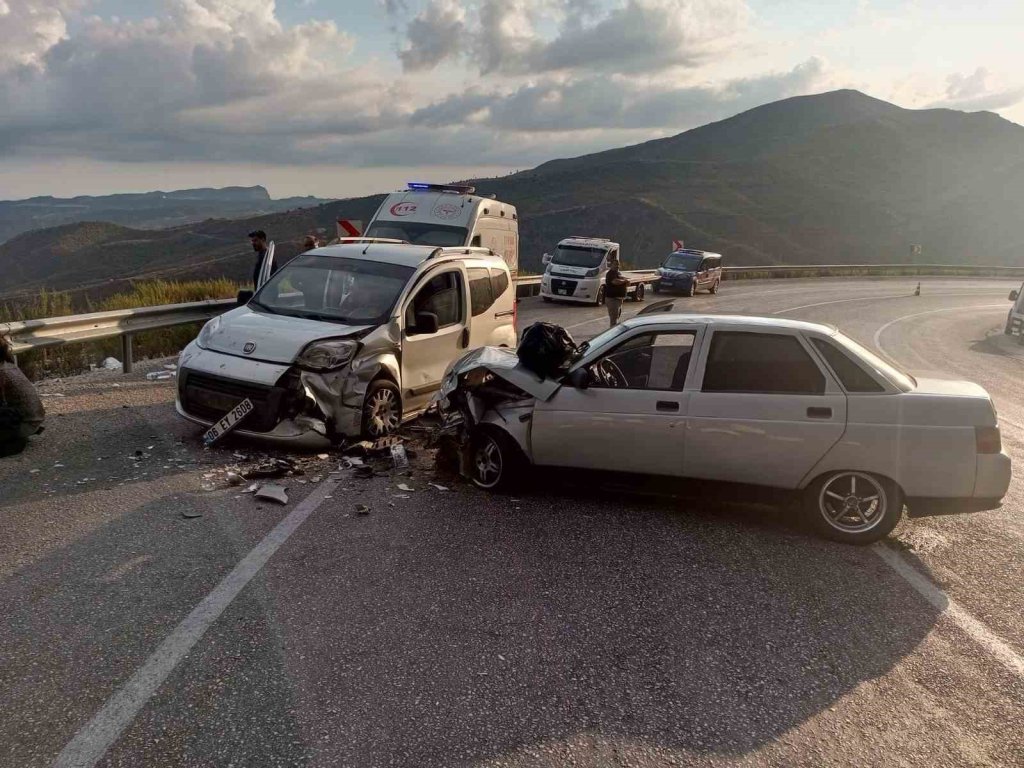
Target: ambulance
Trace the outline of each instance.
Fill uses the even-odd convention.
[[[407,185],[407,189],[389,194],[374,215],[365,232],[365,238],[382,238],[399,240],[418,245],[429,245],[448,248],[461,246],[486,248],[503,257],[514,279],[518,270],[519,234],[516,208],[493,197],[477,195],[473,186],[447,185],[414,182]]]

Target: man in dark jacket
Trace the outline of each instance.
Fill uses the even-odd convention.
[[[45,410],[35,388],[14,362],[14,358],[8,342],[0,336],[0,457],[14,455],[21,452],[25,448],[28,437],[41,432],[45,414]]]
[[[253,270],[253,280],[254,290],[259,288],[258,282],[261,269],[267,256],[268,248],[267,234],[262,230],[256,230],[249,233],[251,244],[254,251],[257,255]]]
[[[618,324],[623,302],[627,295],[628,280],[621,274],[619,261],[617,257],[612,257],[609,261],[609,269],[605,278],[605,303],[611,328]]]

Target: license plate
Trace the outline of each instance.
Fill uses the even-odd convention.
[[[231,431],[249,414],[255,409],[250,399],[246,398],[236,406],[217,422],[208,429],[203,438],[204,443],[208,446],[212,444]]]
[[[569,291],[566,289],[559,289],[555,292],[559,295],[568,295]]]

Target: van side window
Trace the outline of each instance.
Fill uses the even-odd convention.
[[[491,275],[492,293],[496,300],[502,296],[508,288],[509,284],[509,276],[506,271],[498,269],[491,269]]]
[[[474,317],[483,314],[493,305],[495,298],[492,292],[491,278],[487,268],[468,268],[468,274],[472,313]]]
[[[462,322],[462,280],[457,272],[446,272],[430,279],[422,286],[410,306],[411,317],[407,314],[407,325],[415,327],[415,314],[423,312],[433,313],[437,316],[439,329]]]
[[[716,331],[712,337],[702,387],[703,392],[762,393],[775,394],[824,394],[826,386],[825,378],[821,370],[797,339],[790,335],[732,331]]]

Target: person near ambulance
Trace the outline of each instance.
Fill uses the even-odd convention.
[[[267,234],[262,230],[254,230],[248,234],[253,250],[256,254],[256,257],[253,269],[253,283],[254,289],[259,289],[259,278],[262,267],[267,256],[268,248]]]
[[[608,313],[610,328],[618,324],[621,315],[622,305],[627,295],[629,280],[622,275],[620,268],[620,263],[617,257],[611,256],[608,263],[609,268],[605,278],[605,305]]]

